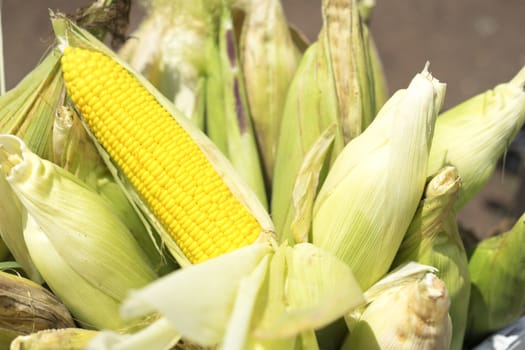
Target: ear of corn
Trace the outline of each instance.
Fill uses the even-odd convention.
[[[10,350],[52,350],[56,349],[67,350],[83,350],[94,336],[98,334],[96,331],[77,328],[65,328],[63,329],[51,329],[39,331],[26,336],[19,336],[11,344]]]
[[[0,345],[4,348],[8,348],[10,341],[19,335],[25,335],[39,330],[51,328],[59,328],[74,327],[74,322],[65,306],[58,301],[55,296],[41,286],[27,279],[4,272],[0,270]]]
[[[218,36],[218,44],[209,41],[209,74],[207,85],[209,92],[206,99],[206,113],[207,133],[211,139],[232,163],[234,167],[255,193],[266,209],[267,205],[266,193],[261,164],[252,123],[251,113],[246,95],[245,82],[239,59],[231,13],[227,7],[223,5]]]
[[[284,109],[281,130],[287,130],[281,133],[277,147],[272,188],[271,211],[276,230],[281,240],[293,242],[290,226],[295,215],[293,211],[292,194],[297,175],[306,154],[322,132],[332,125],[336,125],[334,142],[332,148],[327,156],[327,163],[330,164],[343,147],[342,131],[338,120],[337,99],[333,76],[328,58],[318,43],[314,43],[308,48],[303,57],[289,88]],[[320,182],[324,179],[326,170],[322,171]]]
[[[263,1],[251,1],[243,23],[240,47],[240,57],[245,79],[248,99],[268,186],[271,184],[277,142],[278,138],[287,90],[300,60],[301,54],[294,44],[280,0],[265,0]]]
[[[470,292],[470,281],[467,256],[457,226],[454,206],[460,187],[460,180],[457,171],[454,167],[448,166],[439,171],[427,184],[424,196],[408,229],[394,261],[393,266],[398,266],[411,260],[438,268],[436,274],[446,285],[451,302],[449,311],[453,328],[451,349],[462,350],[467,319],[468,303]]]
[[[435,274],[428,272],[407,274],[401,269],[392,273],[387,277],[388,281],[380,282],[377,287],[364,293],[368,303],[353,326],[342,348],[346,350],[357,349],[411,349],[416,350],[449,349],[451,337],[451,323],[448,312],[450,302],[445,284]],[[404,268],[414,269],[409,264]],[[399,278],[395,274],[400,274]]]
[[[28,150],[21,140],[11,135],[0,135],[2,165],[1,174],[7,181],[27,212],[24,224],[24,238],[32,259],[48,285],[70,310],[79,322],[89,327],[120,329],[128,326],[118,317],[117,308],[129,289],[142,287],[152,281],[157,277],[141,249],[125,225],[112,210],[108,203],[70,173],[54,164],[40,158]]]
[[[56,17],[54,24],[58,37],[69,39],[62,61],[65,82],[68,92],[97,143],[109,167],[118,178],[122,179],[132,193],[134,200],[161,236],[164,243],[181,265],[202,261],[270,236],[273,229],[270,218],[257,198],[228,162],[206,137],[178,113],[176,109],[147,82],[119,60],[100,43],[67,20]],[[109,100],[110,95],[119,96],[121,100]],[[88,50],[70,45],[90,46]]]
[[[416,210],[425,185],[428,154],[436,115],[442,103],[445,85],[436,81],[426,69],[421,73],[416,75],[406,90],[398,91],[384,106],[374,121],[365,132],[348,144],[340,154],[331,168],[314,204],[312,231],[312,242],[320,247],[333,253],[348,264],[364,290],[368,288],[388,271],[397,250]]]
[[[468,323],[466,337],[471,344],[475,344],[487,335],[510,324],[522,316],[525,311],[525,252],[523,248],[525,241],[525,213],[518,220],[511,230],[494,237],[487,238],[479,243],[471,254],[468,265],[471,278],[472,288],[469,306]]]
[[[504,153],[508,146],[525,122],[525,66],[510,82],[498,85],[493,89],[478,95],[441,114],[437,120],[429,161],[428,174],[433,174],[445,164],[455,165],[462,180],[462,184],[456,209],[463,207],[481,188],[488,181],[496,166],[498,160]]]

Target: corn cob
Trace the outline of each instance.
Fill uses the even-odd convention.
[[[346,145],[332,166],[314,204],[312,231],[312,243],[335,254],[342,260],[348,263],[363,289],[367,289],[388,271],[417,207],[424,189],[429,148],[436,115],[442,103],[445,86],[432,76],[426,68],[423,72],[416,75],[406,90],[399,91],[390,98],[371,125],[358,137]]]
[[[354,313],[355,319],[349,320],[350,332],[341,350],[365,349],[370,350],[395,350],[399,349],[418,350],[449,349],[451,337],[451,323],[448,313],[450,301],[445,284],[434,273],[415,273],[404,276],[403,269],[412,268],[410,264],[388,275],[376,285],[364,293],[368,303],[364,309]],[[401,273],[399,277],[394,276]]]
[[[467,257],[457,226],[454,206],[460,186],[460,180],[457,171],[454,167],[449,166],[444,168],[427,183],[425,194],[409,227],[395,258],[393,266],[398,266],[411,261],[436,267],[439,270],[435,274],[446,284],[451,303],[449,311],[453,328],[451,349],[462,350],[467,318],[468,301],[470,294],[470,282]]]
[[[462,180],[462,185],[456,207],[459,211],[483,186],[490,178],[500,158],[525,122],[525,66],[510,82],[499,85],[492,89],[473,97],[445,112],[437,118],[435,132],[429,158],[428,176],[434,174],[444,165],[448,164],[456,167]]]
[[[209,140],[178,114],[175,108],[152,88],[145,80],[134,73],[101,44],[66,20],[57,17],[54,21],[55,30],[60,38],[68,38],[70,46],[65,47],[62,64],[67,91],[93,135],[100,144],[99,150],[111,157],[111,162],[124,174],[125,180],[137,195],[135,199],[159,233],[170,251],[182,265],[202,261],[256,241],[260,237],[269,238],[273,229],[270,219],[254,195]],[[72,42],[90,48],[86,49],[71,46]]]
[[[525,213],[518,220],[512,229],[494,237],[487,238],[479,243],[474,249],[470,257],[468,266],[471,278],[472,288],[469,306],[468,322],[466,334],[467,340],[472,344],[476,344],[485,336],[514,322],[525,312],[525,255],[523,247],[525,243]]]
[[[2,349],[7,348],[10,341],[19,335],[25,335],[40,330],[51,328],[59,328],[74,327],[74,322],[69,312],[63,304],[51,293],[46,289],[30,280],[0,271],[0,345]]]

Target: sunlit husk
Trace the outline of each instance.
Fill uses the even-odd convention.
[[[338,157],[330,170],[314,204],[312,232],[312,243],[333,253],[349,265],[363,289],[368,288],[388,271],[405,233],[416,210],[424,189],[429,149],[436,115],[442,103],[445,85],[436,81],[426,69],[421,73],[416,75],[406,90],[399,91],[389,99],[374,121],[363,133],[348,144]]]
[[[448,313],[450,302],[445,284],[434,273],[421,271],[410,274],[393,278],[399,271],[395,272],[388,276],[391,280],[366,292],[367,304],[363,311],[353,322],[350,333],[341,349],[348,350],[356,349],[383,350],[411,349],[416,350],[449,349],[451,337],[451,323]]]
[[[12,135],[1,135],[0,140],[3,152],[2,167],[2,175],[7,181],[27,212],[24,224],[24,236],[30,255],[45,281],[70,310],[77,320],[88,327],[100,328],[121,329],[127,326],[119,317],[117,312],[118,306],[130,289],[142,287],[155,279],[156,275],[145,255],[125,225],[114,212],[105,200],[68,172],[54,164],[40,158],[28,150],[21,140]]]
[[[148,338],[147,331],[163,339],[174,335],[174,329],[185,339],[202,346],[218,346],[224,349],[288,349],[295,344],[303,344],[305,349],[314,349],[317,344],[313,331],[332,322],[364,302],[362,293],[349,268],[332,255],[308,243],[292,246],[284,245],[277,248],[264,244],[254,244],[165,276],[146,287],[131,294],[122,307],[122,314],[127,317],[134,317],[156,311],[164,316],[157,332],[152,329],[153,325],[124,340],[131,346]],[[114,332],[103,337],[115,337]]]
[[[444,165],[449,164],[456,167],[462,180],[462,186],[456,208],[460,209],[476,194],[491,177],[498,161],[514,138],[525,122],[525,67],[509,82],[501,84],[492,89],[471,98],[441,114],[437,119],[434,138],[429,159],[428,175],[432,175]]]
[[[469,259],[469,269],[472,286],[469,308],[468,323],[466,336],[469,341],[474,344],[478,342],[485,336],[510,324],[521,316],[525,311],[525,252],[523,248],[525,243],[525,213],[518,220],[512,229],[495,237],[486,238],[476,246]]]
[[[394,261],[393,266],[398,266],[411,260],[438,268],[436,274],[445,284],[451,300],[450,312],[453,328],[451,349],[459,350],[463,349],[463,342],[466,325],[468,308],[468,302],[470,294],[470,281],[467,256],[459,234],[454,206],[461,184],[457,171],[454,167],[448,166],[439,171],[427,184],[424,196],[408,229]]]

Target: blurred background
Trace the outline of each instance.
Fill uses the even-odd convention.
[[[371,31],[376,41],[380,53],[391,92],[407,86],[414,74],[421,70],[428,60],[434,76],[448,84],[444,108],[447,109],[476,94],[508,80],[525,64],[525,0],[376,0],[377,4],[371,20]],[[11,88],[36,65],[53,39],[49,19],[49,9],[70,13],[88,4],[90,0],[3,0],[3,29],[7,87]],[[522,132],[506,159],[507,170],[497,172],[481,194],[459,213],[460,223],[478,236],[484,236],[494,233],[509,215],[523,212],[525,204],[525,193],[519,194],[520,179],[525,178],[525,139]],[[320,0],[282,0],[289,20],[296,27],[303,31],[310,40],[315,40],[321,25]],[[137,0],[132,5],[130,30],[136,27],[144,13]]]

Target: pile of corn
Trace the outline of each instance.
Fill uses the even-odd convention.
[[[60,14],[50,16],[57,40],[44,60],[16,87],[0,97],[0,224],[2,271],[0,275],[0,344],[2,349],[346,349],[460,349],[476,345],[488,335],[514,322],[525,313],[525,215],[518,219],[511,230],[465,249],[455,215],[484,185],[525,121],[525,67],[514,78],[441,113],[446,85],[431,75],[428,64],[414,76],[408,87],[389,95],[377,51],[366,23],[372,9],[370,2],[353,0],[322,0],[323,26],[316,41],[310,43],[287,23],[279,0],[149,0],[145,19],[117,52],[99,40],[104,30],[87,30]],[[112,1],[98,0],[93,7],[111,6]]]

